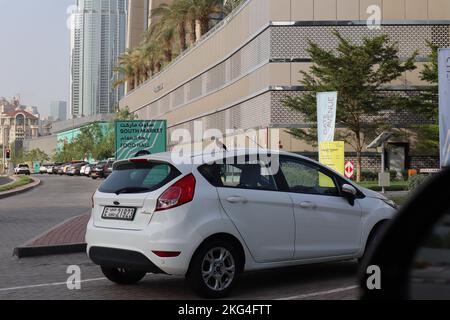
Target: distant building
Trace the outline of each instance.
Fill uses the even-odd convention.
[[[10,145],[13,143],[21,143],[24,139],[28,139],[38,137],[39,133],[39,117],[31,113],[29,108],[27,112],[27,107],[13,103],[9,103],[6,99],[0,99],[0,145]]]
[[[67,120],[67,102],[65,101],[52,101],[50,107],[50,113],[53,120],[54,121],[63,121]]]
[[[82,117],[108,113],[112,112],[124,94],[124,85],[114,88],[113,84],[117,79],[117,75],[114,71],[119,56],[125,52],[126,46],[127,12],[128,0],[77,0],[77,9],[72,12],[71,27],[71,85],[70,104],[71,112],[74,117]]]

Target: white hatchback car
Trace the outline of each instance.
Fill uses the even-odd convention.
[[[139,282],[148,272],[185,276],[195,292],[204,297],[217,298],[226,296],[232,289],[239,274],[245,271],[362,258],[370,244],[374,242],[381,226],[396,214],[395,204],[377,193],[360,187],[319,163],[295,154],[274,152],[268,158],[250,150],[244,157],[237,158],[232,150],[223,153],[223,161],[208,163],[201,154],[192,156],[192,164],[174,164],[170,153],[152,155],[115,163],[113,172],[93,196],[93,208],[86,235],[88,253],[93,262],[99,265],[107,278],[118,284],[131,284]]]

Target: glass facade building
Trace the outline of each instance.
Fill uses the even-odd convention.
[[[53,120],[56,121],[63,121],[67,120],[67,105],[66,101],[52,101],[50,105],[50,114]]]
[[[77,0],[76,10],[73,10],[70,23],[71,27],[71,96],[70,105],[72,115],[76,117],[93,116],[91,115],[110,113],[114,111],[124,94],[124,85],[114,89],[113,84],[117,79],[117,75],[114,71],[118,57],[126,51],[127,10],[128,0]]]

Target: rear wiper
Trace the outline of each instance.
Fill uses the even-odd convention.
[[[143,187],[127,187],[118,190],[114,192],[117,195],[119,195],[123,193],[129,193],[138,192],[136,193],[145,192],[150,192],[151,190],[151,189]]]

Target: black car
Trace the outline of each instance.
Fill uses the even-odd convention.
[[[103,178],[104,176],[104,170],[107,163],[107,161],[101,161],[103,162],[99,162],[92,170],[91,173],[91,177],[94,179]]]

